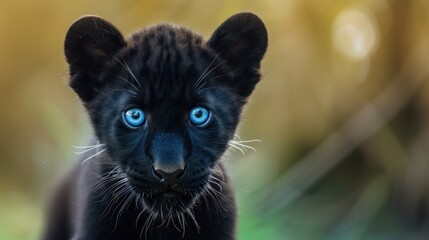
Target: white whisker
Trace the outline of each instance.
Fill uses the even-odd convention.
[[[209,65],[200,76],[194,83],[193,86],[196,88],[201,80],[204,76],[206,73],[210,68],[214,62],[215,62],[219,55],[216,55],[216,56],[213,60]]]
[[[262,142],[262,141],[258,139],[255,139],[251,140],[231,140],[237,143],[247,143],[258,142]]]
[[[244,155],[246,150],[248,149],[253,151],[256,152],[256,150],[254,147],[247,145],[248,143],[261,142],[263,142],[262,141],[258,139],[246,140],[241,140],[240,136],[236,135],[233,136],[239,140],[230,140],[228,143],[228,145],[239,151]]]
[[[89,148],[85,150],[81,151],[73,151],[73,153],[80,155],[91,151],[95,150],[100,147],[103,147],[101,146],[94,146],[96,147]]]
[[[97,156],[107,150],[108,149],[104,149],[94,154],[82,161],[81,166],[83,166],[85,162]]]
[[[208,87],[203,89],[203,88],[207,83],[208,82],[209,82],[215,79],[222,77],[224,77],[224,75],[218,75],[214,77],[213,77],[210,79],[206,81],[197,88],[198,94],[201,94],[202,91],[205,91],[209,89],[226,89],[228,88],[220,87]]]
[[[96,145],[81,146],[73,146],[73,148],[78,149],[83,149],[94,148],[102,146],[105,146],[105,144],[94,144]]]
[[[125,81],[131,85],[134,89],[138,91],[139,89],[127,79],[118,75],[113,75],[116,77]]]
[[[194,223],[197,229],[198,233],[200,232],[200,227],[198,223],[195,218],[194,214],[191,209],[186,209],[186,212],[190,217]]]
[[[141,88],[140,82],[138,80],[134,74],[131,70],[127,63],[125,61],[121,61],[117,58],[114,56],[112,56],[112,58],[121,64],[124,68],[133,78],[139,86]]]
[[[256,152],[256,149],[255,148],[248,145],[246,145],[242,143],[231,140],[230,143],[232,143],[234,145],[238,147],[243,147],[244,149],[248,149],[252,150]]]
[[[227,144],[235,149],[239,150],[243,155],[245,155],[245,151],[241,148],[237,146],[230,142]]]
[[[197,91],[200,89],[199,85],[205,78],[206,77],[212,72],[220,66],[226,62],[227,61],[221,61],[219,64],[214,67],[203,76],[202,77],[200,81],[199,79],[199,83],[194,87],[198,90]]]
[[[131,93],[133,96],[137,96],[138,94],[136,92],[126,89],[116,89],[110,92],[111,93],[117,91],[123,91]]]

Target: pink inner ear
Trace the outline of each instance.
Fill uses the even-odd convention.
[[[97,43],[92,43],[92,42],[90,43],[86,43],[84,47],[85,51],[90,58],[94,60],[100,59],[108,57],[106,53],[103,49],[101,49]]]

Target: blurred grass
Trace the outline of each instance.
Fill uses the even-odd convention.
[[[43,214],[39,204],[34,199],[28,198],[19,193],[1,192],[0,199],[0,240],[29,239],[37,239],[40,230],[42,225]]]

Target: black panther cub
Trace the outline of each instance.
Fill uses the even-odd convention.
[[[80,98],[88,113],[94,130],[94,140],[91,146],[83,147],[81,152],[83,156],[77,165],[58,186],[53,196],[43,239],[48,240],[67,240],[151,239],[226,240],[235,239],[236,212],[234,194],[220,159],[223,155],[237,127],[244,104],[260,79],[260,62],[267,48],[267,31],[262,21],[252,13],[240,13],[231,17],[218,27],[208,41],[187,29],[167,24],[156,25],[137,32],[127,39],[110,23],[98,17],[88,16],[78,19],[68,30],[65,40],[65,55],[70,68],[70,85]]]

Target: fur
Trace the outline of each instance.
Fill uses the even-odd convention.
[[[240,13],[231,17],[218,27],[207,42],[199,35],[185,28],[166,24],[162,24],[143,29],[127,39],[110,23],[98,17],[87,16],[77,20],[69,29],[65,41],[65,55],[70,68],[70,85],[80,98],[88,113],[94,132],[94,139],[89,146],[82,148],[82,156],[73,169],[58,185],[52,198],[43,239],[48,240],[71,239],[75,240],[144,239],[181,239],[230,240],[235,239],[236,205],[229,179],[221,160],[236,130],[243,107],[260,79],[260,64],[267,47],[267,31],[262,21],[253,13]],[[132,130],[123,123],[122,114],[131,107],[137,107],[144,110],[146,117],[144,125]],[[211,119],[205,127],[191,125],[189,118],[189,111],[195,106],[203,106],[211,112]],[[154,163],[167,167],[182,160],[185,168],[168,184],[154,169]]]

